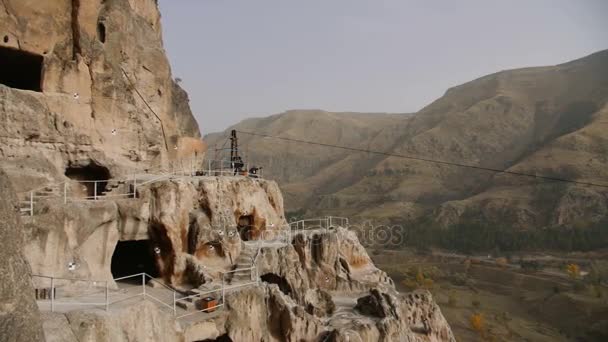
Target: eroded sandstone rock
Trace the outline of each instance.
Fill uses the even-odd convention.
[[[29,73],[39,74],[41,78],[23,88],[13,84],[9,78],[0,84],[0,160],[17,191],[24,191],[56,181],[64,181],[67,170],[85,167],[92,164],[106,168],[110,177],[121,177],[145,170],[164,170],[202,161],[206,148],[200,137],[198,126],[189,108],[187,94],[174,82],[161,39],[160,14],[155,0],[6,0],[0,3],[0,53],[17,53],[20,60],[32,55],[35,63],[18,67],[12,74],[22,86]]]
[[[5,173],[0,168],[0,241],[2,241],[2,248],[0,248],[0,341],[43,341],[44,337],[39,313],[34,299],[30,268],[23,255],[22,249],[24,244],[23,227],[15,209],[16,196]]]

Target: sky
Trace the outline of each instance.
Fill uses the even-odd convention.
[[[228,0],[160,0],[164,40],[174,77],[182,79],[181,85],[188,91],[193,112],[203,133],[221,131],[245,118],[266,116],[292,109],[317,109],[339,111],[409,113],[417,111],[442,95],[448,88],[497,71],[522,67],[560,64],[608,48],[608,0],[518,0],[502,1],[480,0]]]

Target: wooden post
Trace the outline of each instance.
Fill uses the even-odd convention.
[[[94,200],[97,200],[97,181],[94,181]]]

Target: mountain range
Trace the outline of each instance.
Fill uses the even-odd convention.
[[[220,133],[212,133],[205,137],[212,155],[214,146],[222,146],[232,128],[240,131],[397,155],[456,163],[605,185],[605,187],[552,181],[372,153],[356,151],[239,133],[241,151],[247,160],[264,167],[264,176],[278,180],[284,193],[286,209],[293,215],[307,217],[331,214],[384,223],[405,224],[426,220],[443,227],[473,220],[525,229],[570,225],[585,226],[604,220],[608,211],[608,49],[573,61],[555,66],[525,68],[498,72],[449,89],[438,99],[417,112],[397,114],[377,113],[328,112],[321,110],[293,110],[263,118],[247,119]]]

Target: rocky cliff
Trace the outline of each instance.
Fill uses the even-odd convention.
[[[60,310],[43,316],[45,332],[49,340],[126,341],[186,340],[253,341],[448,341],[454,340],[449,326],[429,293],[421,291],[403,295],[396,291],[392,280],[374,265],[353,231],[336,226],[300,231],[290,229],[283,215],[283,199],[275,182],[236,176],[232,177],[203,177],[160,180],[141,187],[138,198],[64,204],[47,201],[36,215],[28,218],[25,230],[28,237],[25,253],[35,273],[69,279],[88,279],[101,283],[110,281],[110,297],[121,296],[131,283],[113,282],[112,275],[133,261],[125,257],[136,259],[132,273],[136,273],[142,255],[120,254],[130,247],[120,243],[146,240],[150,249],[140,252],[153,262],[156,280],[147,282],[148,290],[159,298],[172,298],[167,289],[151,287],[161,281],[177,291],[178,297],[210,291],[219,299],[221,289],[228,284],[222,307],[213,313],[195,313],[189,305],[179,307],[177,313],[192,315],[182,319],[175,319],[164,306],[153,301],[121,301],[104,311],[101,305]],[[59,279],[55,281],[60,302],[90,301],[85,293],[91,290],[91,283]],[[35,281],[36,288],[49,287],[48,280],[42,278]],[[247,269],[246,274],[231,274],[234,269]]]
[[[606,133],[608,118],[608,51],[602,51],[577,60],[554,66],[509,70],[486,76],[450,89],[443,96],[415,114],[407,115],[332,113],[321,111],[292,111],[260,119],[249,119],[229,128],[283,137],[403,155],[582,181],[606,184],[608,165],[608,142]],[[426,218],[446,227],[475,218],[492,225],[508,225],[515,228],[537,228],[551,226],[587,226],[602,220],[608,212],[608,194],[604,188],[537,180],[386,156],[355,152],[240,134],[241,144],[247,148],[249,158],[266,167],[266,174],[274,176],[284,190],[287,210],[306,214],[347,213],[353,217],[403,224]],[[225,133],[208,135],[205,140],[212,146],[226,137]]]
[[[189,109],[187,95],[172,78],[169,64],[163,48],[159,13],[156,0],[57,0],[47,1],[25,0],[5,0],[0,3],[0,56],[4,64],[0,78],[0,161],[19,192],[69,177],[75,179],[103,179],[120,176],[143,170],[167,168],[170,163],[186,159],[200,160],[205,150],[197,125]]]
[[[40,316],[34,298],[34,290],[32,285],[31,270],[23,254],[23,247],[25,243],[23,232],[23,227],[13,204],[16,200],[16,196],[8,178],[0,168],[0,209],[0,239],[2,246],[0,254],[0,341],[40,341],[44,339]]]

